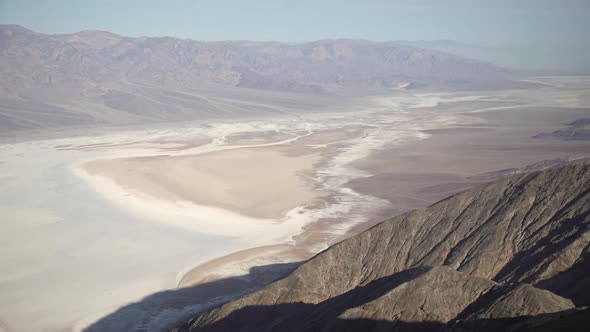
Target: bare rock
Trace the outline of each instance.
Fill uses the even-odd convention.
[[[257,331],[286,329],[299,330],[323,328],[341,330],[343,321],[354,320],[363,327],[392,329],[392,322],[406,329],[440,330],[457,320],[494,328],[498,325],[505,327],[532,315],[546,314],[571,309],[575,305],[586,305],[588,298],[575,276],[588,275],[587,255],[590,244],[590,166],[586,163],[577,163],[543,171],[519,175],[461,193],[428,207],[385,221],[362,233],[335,245],[300,266],[288,276],[252,293],[213,309],[196,317],[178,330],[223,330],[229,327]],[[407,321],[431,322],[431,325],[407,326]],[[555,292],[544,290],[537,287],[545,287]],[[587,277],[579,282],[587,283]]]

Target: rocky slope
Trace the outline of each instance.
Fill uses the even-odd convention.
[[[301,265],[290,275],[259,290],[201,314],[174,331],[213,331],[390,330],[458,330],[531,329],[553,327],[561,321],[574,326],[587,319],[588,311],[579,311],[590,303],[588,251],[590,247],[590,164],[583,162],[542,171],[519,175],[458,194],[424,209],[416,210],[381,223],[369,230],[335,245]]]

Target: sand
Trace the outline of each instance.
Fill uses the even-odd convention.
[[[511,98],[519,97],[512,106],[493,106],[493,102],[463,102],[443,105],[436,108],[443,114],[454,114],[462,119],[462,123],[422,131],[431,135],[428,139],[390,146],[375,152],[368,157],[353,163],[357,167],[373,175],[352,180],[347,185],[358,192],[379,197],[390,202],[389,207],[373,216],[372,221],[351,229],[348,235],[357,233],[384,219],[413,209],[425,207],[449,196],[498,177],[480,176],[485,173],[494,173],[500,170],[526,167],[537,162],[561,159],[572,159],[590,156],[590,143],[583,141],[567,141],[556,139],[538,139],[533,137],[542,132],[552,132],[577,119],[590,117],[590,108],[579,106],[590,105],[590,99],[583,103],[583,98],[572,97],[577,88],[562,92],[551,90],[510,92]],[[563,98],[576,101],[564,103]]]
[[[324,130],[315,132],[300,139],[293,143],[295,145],[313,145],[320,146],[332,144],[345,141],[356,138],[362,137],[365,133],[368,127],[356,126],[350,126],[336,129],[328,130]]]
[[[267,265],[279,263],[296,262],[304,258],[291,254],[292,245],[285,244],[279,244],[246,249],[221,257],[217,258],[202,264],[192,269],[184,275],[178,284],[179,288],[189,287],[237,275],[244,275],[248,274],[251,267],[256,266]]]
[[[182,150],[202,146],[211,142],[211,138],[198,136],[190,139],[180,140],[172,140],[142,141],[123,143],[103,143],[85,144],[74,146],[66,145],[56,147],[60,150],[94,151],[105,151],[124,150],[145,149],[149,150],[172,151]]]
[[[576,109],[566,109],[556,106],[531,109],[531,105],[544,104],[538,100],[505,101],[481,96],[448,96],[431,94],[422,96],[423,101],[410,107],[417,109],[432,109],[432,118],[428,119],[428,113],[416,113],[417,117],[424,116],[422,133],[426,134],[429,139],[415,140],[405,144],[396,143],[377,150],[366,158],[361,158],[353,163],[362,171],[355,178],[344,185],[357,192],[386,200],[390,205],[369,212],[368,222],[353,227],[343,236],[334,237],[334,227],[346,221],[341,218],[319,218],[314,222],[303,226],[303,231],[293,237],[291,243],[256,247],[218,258],[198,266],[186,273],[178,284],[182,287],[193,286],[236,275],[248,273],[248,267],[280,262],[294,262],[308,259],[316,250],[309,249],[323,244],[331,243],[367,228],[376,222],[412,209],[426,206],[455,193],[466,190],[483,182],[475,178],[479,174],[498,170],[508,167],[522,167],[539,160],[590,155],[590,148],[582,142],[567,144],[563,142],[543,142],[530,137],[541,130],[555,128],[565,119],[575,119],[587,115],[587,111]],[[330,150],[329,145],[346,146],[348,140],[360,139],[368,135],[373,127],[346,124],[339,128],[315,131],[290,143],[295,149],[283,150],[283,157],[293,157],[309,156],[309,147],[322,148],[323,157],[337,155],[338,148]],[[229,136],[227,142],[234,144],[264,144],[287,139],[291,134],[276,132],[253,132]],[[221,199],[209,204],[248,214],[243,205],[223,203]],[[402,122],[400,126],[387,128],[393,132],[407,130],[408,124]],[[241,201],[237,196],[224,195],[222,200]],[[428,121],[435,119],[452,119],[448,125],[442,120],[428,125]],[[253,217],[277,217],[271,214],[262,215],[249,213]],[[220,172],[225,179],[232,178],[231,174]],[[239,150],[218,153],[232,155]],[[192,199],[199,204],[204,204],[204,200]],[[260,210],[260,206],[252,205],[252,210]],[[519,92],[507,92],[511,97]],[[410,124],[409,131],[417,130]],[[313,208],[313,204],[308,200],[308,206]],[[210,198],[216,194],[206,193]],[[246,187],[256,185],[250,182]],[[314,168],[309,166],[307,173]]]
[[[302,232],[293,237],[293,242],[249,248],[208,261],[193,268],[184,274],[178,284],[179,288],[193,287],[214,281],[242,275],[247,275],[252,272],[253,267],[258,267],[258,273],[271,274],[281,276],[286,264],[293,267],[310,258],[318,252],[316,247],[334,243],[334,226],[340,224],[344,220],[323,218],[304,226]]]
[[[283,141],[294,137],[294,134],[286,133],[275,131],[269,131],[265,132],[244,132],[232,134],[227,136],[225,140],[228,144],[233,145],[249,145],[270,143]]]
[[[0,145],[0,209],[2,217],[0,237],[5,248],[0,255],[4,265],[0,272],[0,327],[10,331],[46,330],[50,331],[77,330],[92,324],[92,331],[127,331],[135,327],[150,331],[167,331],[173,322],[187,318],[192,313],[265,284],[281,276],[328,245],[407,209],[424,206],[490,178],[476,175],[525,165],[545,159],[590,155],[588,142],[531,139],[534,134],[562,128],[562,123],[588,116],[587,81],[538,78],[555,84],[537,89],[484,92],[470,95],[441,93],[416,96],[411,91],[363,98],[354,103],[355,112],[316,113],[292,117],[151,128],[89,136]]]
[[[139,191],[155,198],[171,201],[187,201],[195,204],[224,208],[250,217],[259,218],[280,219],[290,210],[296,207],[309,205],[326,194],[315,189],[305,175],[321,157],[318,153],[299,154],[291,157],[278,148],[245,148],[197,155],[145,157],[95,160],[82,165],[91,176],[109,177],[119,185],[129,191]]]

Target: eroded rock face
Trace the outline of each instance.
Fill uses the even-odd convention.
[[[448,322],[461,313],[466,307],[495,286],[494,282],[487,279],[471,276],[446,267],[429,267],[422,275],[402,284],[374,300],[356,307],[348,309],[337,317],[347,319],[399,320],[408,321],[429,321]]]
[[[549,291],[537,288],[528,284],[520,284],[515,286],[497,286],[490,290],[485,296],[481,296],[477,301],[472,303],[461,315],[461,319],[488,319],[507,318],[523,316],[533,316],[548,313],[559,312],[564,310],[571,309],[575,307],[571,300],[559,296]]]
[[[442,329],[468,321],[479,322],[481,328],[495,324],[514,324],[514,317],[545,314],[571,309],[576,305],[588,305],[588,296],[581,289],[575,276],[588,274],[587,254],[590,241],[590,167],[586,162],[517,176],[455,195],[425,209],[417,210],[383,222],[367,231],[335,245],[306,262],[288,276],[254,292],[198,316],[176,331],[269,330],[340,330],[346,327],[365,328]],[[430,322],[422,324],[407,325],[407,322]]]

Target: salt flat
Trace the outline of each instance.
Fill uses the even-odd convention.
[[[80,136],[0,145],[0,239],[4,250],[0,251],[0,327],[10,331],[48,330],[79,330],[91,325],[90,331],[111,330],[127,331],[140,322],[145,330],[158,331],[212,302],[211,297],[201,297],[201,302],[168,308],[160,313],[163,304],[151,296],[144,306],[123,307],[151,293],[247,273],[254,266],[302,260],[392,212],[427,204],[433,199],[475,184],[467,178],[481,172],[521,166],[542,159],[589,156],[590,148],[585,142],[542,141],[529,138],[535,130],[558,128],[565,118],[583,117],[588,113],[581,108],[589,106],[579,80],[562,81],[552,78],[535,79],[556,83],[527,91],[512,90],[491,93],[444,93],[415,95],[410,92],[359,98],[347,112],[308,113],[295,116],[186,123]],[[528,112],[512,127],[502,119],[515,109]],[[430,196],[420,188],[439,187],[438,195]],[[537,117],[537,122],[527,124],[527,117]],[[575,110],[567,106],[575,99]]]
[[[313,186],[304,180],[303,172],[310,171],[320,158],[317,153],[294,156],[288,156],[274,148],[258,148],[248,149],[244,148],[192,156],[161,156],[98,160],[89,162],[83,166],[90,175],[107,177],[126,188],[169,201],[187,201],[204,206],[215,206],[234,211],[255,218],[281,218],[291,209],[311,203],[321,196],[321,192],[314,190]]]

